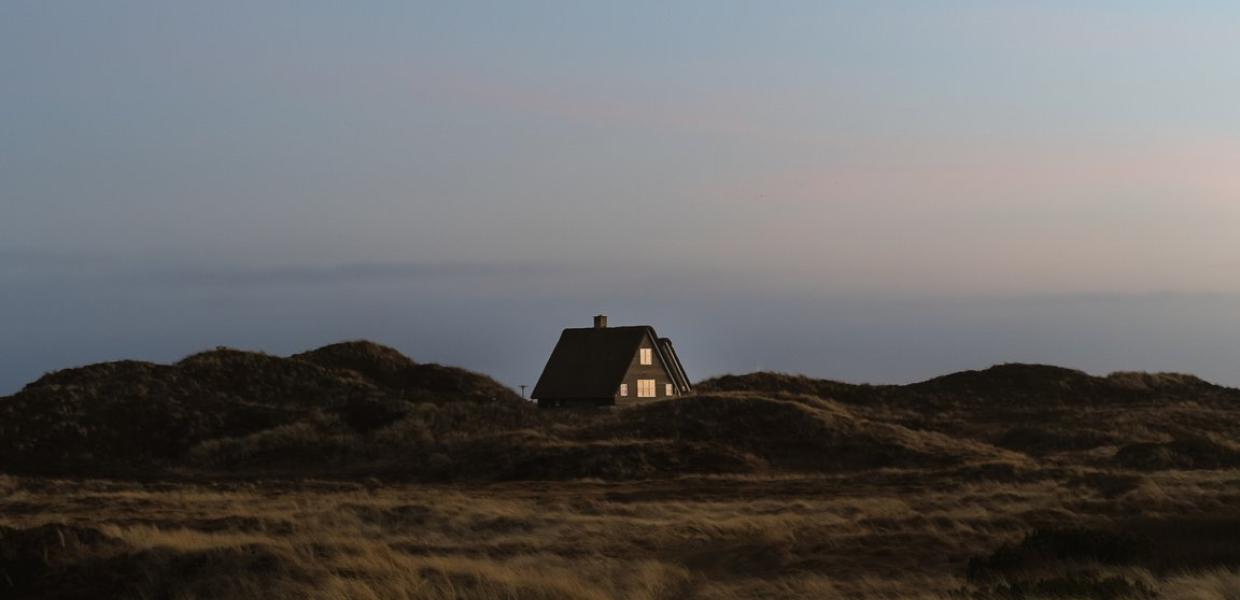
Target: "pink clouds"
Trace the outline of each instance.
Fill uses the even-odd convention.
[[[1222,141],[1168,141],[1157,146],[1093,143],[1024,145],[947,142],[936,145],[927,140],[918,143],[871,149],[840,161],[773,171],[751,178],[738,177],[721,183],[709,193],[725,197],[762,199],[749,207],[741,200],[731,207],[750,215],[750,239],[764,241],[743,247],[747,259],[765,262],[829,286],[975,293],[1132,291],[1240,291],[1240,285],[1226,272],[1240,263],[1240,245],[1235,242],[1240,225],[1240,146]]]

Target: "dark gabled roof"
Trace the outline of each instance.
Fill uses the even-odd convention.
[[[683,393],[689,391],[688,384],[678,360],[670,351],[670,341],[658,338],[653,328],[646,326],[586,328],[570,328],[563,331],[531,395],[534,399],[545,398],[610,398],[615,395],[642,340],[648,335],[660,360]]]
[[[531,395],[534,398],[608,398],[614,396],[619,385],[627,371],[638,346],[647,332],[647,327],[612,327],[608,328],[570,328],[563,331]]]

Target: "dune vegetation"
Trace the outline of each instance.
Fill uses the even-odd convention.
[[[419,363],[377,344],[350,341],[286,358],[226,349],[197,354],[170,366],[122,361],[50,373],[0,404],[0,598],[792,598],[1240,598],[1240,392],[1179,374],[1119,373],[1104,377],[1040,365],[1002,365],[905,386],[853,385],[779,373],[731,375],[700,382],[695,395],[621,410],[541,411],[489,377],[456,368]]]

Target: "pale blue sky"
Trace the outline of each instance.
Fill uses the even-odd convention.
[[[342,338],[371,337],[416,356],[486,370],[510,384],[533,383],[560,327],[585,324],[599,310],[622,322],[649,322],[677,340],[693,377],[764,367],[853,380],[902,381],[1009,360],[1053,362],[1092,370],[1173,368],[1240,385],[1240,6],[1223,2],[517,2],[424,4],[404,2],[10,2],[0,7],[0,394],[57,367],[119,357],[170,360],[203,347],[233,345],[284,353]]]

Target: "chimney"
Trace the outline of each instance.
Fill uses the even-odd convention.
[[[599,329],[603,329],[607,328],[607,316],[602,314],[594,316],[594,328]]]

